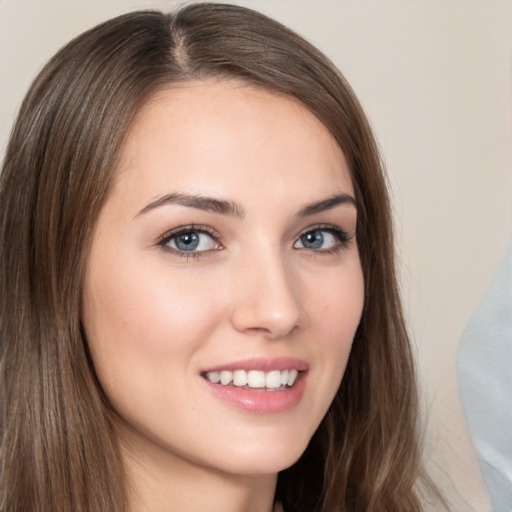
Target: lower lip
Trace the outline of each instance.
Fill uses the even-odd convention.
[[[209,388],[217,397],[242,410],[257,414],[273,414],[283,412],[297,405],[303,397],[305,390],[307,372],[300,372],[293,386],[284,390],[276,391],[268,391],[263,388],[256,388],[253,390],[230,385],[226,386],[220,384],[216,384],[204,379]]]

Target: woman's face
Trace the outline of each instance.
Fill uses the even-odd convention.
[[[194,82],[156,94],[139,112],[126,138],[112,187],[100,214],[92,242],[85,279],[83,321],[92,358],[100,382],[118,416],[120,437],[142,456],[166,460],[166,464],[193,465],[240,474],[270,474],[290,466],[301,455],[326,412],[340,384],[363,306],[363,279],[355,237],[357,207],[344,156],[324,126],[299,102],[236,81]]]

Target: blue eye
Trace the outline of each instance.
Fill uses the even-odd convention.
[[[329,252],[336,251],[347,244],[349,237],[344,231],[334,228],[328,227],[330,228],[315,228],[302,233],[294,244],[294,248],[314,250]]]
[[[159,243],[159,245],[174,252],[183,254],[184,253],[191,255],[214,250],[218,248],[219,244],[214,235],[209,233],[206,228],[199,228],[188,227],[184,228],[181,228],[165,235]]]

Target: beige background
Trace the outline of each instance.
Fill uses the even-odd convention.
[[[369,114],[386,159],[395,200],[403,293],[420,367],[425,412],[428,424],[425,442],[429,467],[457,511],[488,512],[490,508],[465,426],[456,389],[454,362],[459,335],[484,291],[512,231],[511,112],[512,2],[505,0],[248,0],[238,2],[262,10],[300,32],[327,53],[349,79]],[[11,124],[28,85],[44,62],[63,44],[82,31],[107,18],[132,9],[153,7],[167,9],[177,2],[121,0],[0,0],[0,154],[3,154]]]

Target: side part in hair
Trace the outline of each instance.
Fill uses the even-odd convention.
[[[421,510],[415,486],[420,469],[416,428],[417,403],[413,361],[402,316],[394,264],[392,226],[386,186],[377,148],[366,117],[348,84],[328,59],[301,37],[263,15],[243,7],[208,3],[190,5],[167,15],[156,12],[138,12],[120,16],[85,33],[64,47],[38,75],[22,106],[8,146],[0,182],[1,302],[1,460],[0,509],[6,512],[128,512],[122,463],[113,429],[113,413],[97,382],[79,321],[84,268],[96,219],[108,191],[124,136],[140,106],[158,90],[182,82],[209,78],[241,80],[300,100],[328,128],[343,151],[349,166],[358,205],[357,238],[365,281],[366,304],[343,382],[329,411],[302,458],[279,476],[277,496],[288,512],[362,512],[379,511],[408,512]]]

